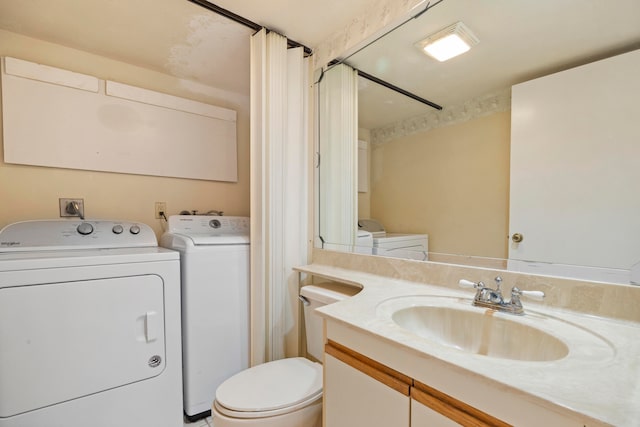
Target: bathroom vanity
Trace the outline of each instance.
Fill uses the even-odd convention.
[[[640,300],[640,287],[618,286],[439,264],[377,258],[333,253],[329,251],[315,251],[313,264],[295,269],[315,278],[362,286],[363,290],[354,297],[318,310],[326,323],[324,426],[516,426],[520,427],[555,426],[568,427],[637,426],[640,419],[640,391],[637,385],[640,375],[637,357],[640,352],[640,320],[634,308]],[[513,286],[544,291],[547,295],[543,303],[523,300],[525,314],[520,316],[472,306],[473,292],[457,287],[460,279],[491,282],[494,274],[502,274],[505,288]],[[610,299],[618,299],[619,304],[613,308]]]

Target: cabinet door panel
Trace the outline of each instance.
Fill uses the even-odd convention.
[[[411,427],[458,427],[462,425],[458,423],[431,409],[413,400],[411,402]]]
[[[325,354],[324,369],[325,374],[324,393],[325,406],[324,427],[409,427],[410,398],[398,392],[386,385],[359,371],[332,356]]]

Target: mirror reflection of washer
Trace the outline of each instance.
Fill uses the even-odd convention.
[[[184,411],[188,420],[193,421],[209,415],[216,390],[223,381],[235,374],[249,367],[249,315],[250,311],[249,288],[250,255],[249,236],[249,218],[245,217],[198,215],[175,215],[169,217],[168,230],[160,239],[161,246],[179,251],[181,255],[183,352],[183,375]]]
[[[373,254],[389,257],[403,258],[421,260],[425,261],[428,260],[428,234],[412,234],[388,233],[380,222],[374,219],[359,219],[357,224],[359,229],[371,233],[373,240]]]
[[[0,392],[0,427],[34,426],[99,427],[119,426],[172,427],[182,425],[181,396],[180,306],[179,253],[158,247],[155,234],[148,225],[119,221],[42,220],[14,223],[0,230]]]

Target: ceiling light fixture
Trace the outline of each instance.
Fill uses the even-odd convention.
[[[441,62],[442,62],[468,51],[473,46],[479,42],[476,36],[461,22],[457,22],[414,44],[426,54]]]

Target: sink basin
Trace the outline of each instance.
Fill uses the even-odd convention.
[[[471,299],[436,295],[408,295],[385,300],[377,305],[376,312],[378,316],[388,319],[394,327],[399,327],[404,331],[403,342],[416,343],[424,350],[435,349],[447,349],[475,356],[516,361],[539,362],[555,361],[569,357],[574,361],[583,360],[602,362],[611,358],[616,352],[608,340],[577,324],[558,317],[529,310],[521,317],[488,309],[472,306]]]
[[[467,352],[497,358],[532,361],[551,361],[566,357],[569,352],[568,346],[557,338],[536,328],[501,317],[496,317],[494,311],[488,309],[484,312],[470,311],[448,307],[424,306],[416,306],[398,310],[392,314],[391,318],[399,326],[433,342]]]

